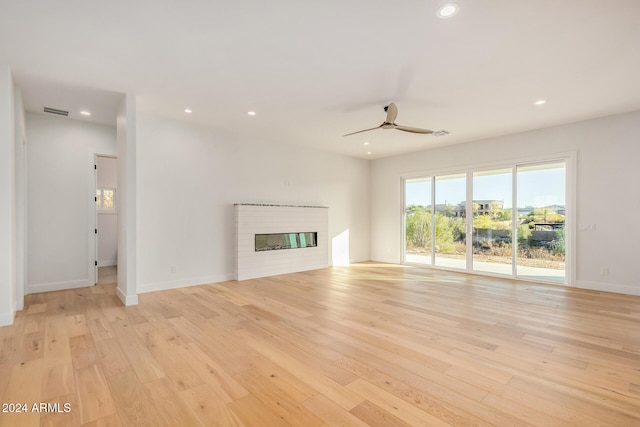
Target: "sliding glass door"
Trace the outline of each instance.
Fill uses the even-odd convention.
[[[457,174],[435,177],[435,213],[434,218],[435,246],[435,265],[453,268],[466,269],[466,235],[465,230],[466,208],[466,174]]]
[[[477,271],[513,275],[513,259],[512,236],[513,221],[512,184],[512,168],[473,172],[473,270]]]
[[[567,283],[565,230],[567,169],[565,160],[543,163],[514,165],[490,169],[471,169],[464,173],[428,176],[404,180],[405,190],[405,236],[404,261],[466,271]]]
[[[517,205],[518,215],[517,238],[517,275],[521,277],[541,279],[551,281],[566,282],[565,243],[566,187],[566,162],[552,163],[522,166],[517,166]]]
[[[432,220],[432,182],[431,178],[420,178],[422,179],[405,180],[405,223],[406,227],[405,236],[405,262],[424,264],[432,264],[432,232],[431,228]]]

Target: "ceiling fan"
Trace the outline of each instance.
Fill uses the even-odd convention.
[[[393,103],[388,104],[390,105],[383,107],[387,114],[385,121],[379,126],[372,128],[358,131],[344,135],[342,136],[348,136],[360,133],[378,129],[394,129],[412,133],[425,134],[433,134],[433,131],[419,128],[397,125],[395,122],[398,112],[397,106]]]

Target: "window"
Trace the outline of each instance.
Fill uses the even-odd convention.
[[[99,211],[116,212],[116,188],[98,188],[96,191],[96,207]]]

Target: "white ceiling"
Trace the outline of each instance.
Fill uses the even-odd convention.
[[[135,93],[140,110],[235,131],[239,136],[308,146],[365,158],[378,158],[448,144],[453,144],[640,109],[640,0],[456,0],[461,7],[457,16],[447,20],[436,18],[436,10],[445,1],[423,0],[382,1],[378,0],[272,1],[161,0],[149,1],[116,0],[100,1],[0,0],[0,63],[8,64],[23,92],[27,109],[40,112],[44,105],[71,111],[92,110],[91,120],[115,125],[115,109],[121,93]],[[394,101],[400,110],[396,123],[435,130],[446,129],[452,134],[441,137],[411,134],[393,130],[379,130],[344,138],[340,135],[381,124],[385,116],[383,106]],[[546,105],[534,106],[537,99],[547,99]],[[190,116],[183,113],[186,106],[194,110]],[[249,109],[258,112],[254,118],[247,115]]]

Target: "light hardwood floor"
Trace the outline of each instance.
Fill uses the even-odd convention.
[[[269,426],[445,426],[492,425],[503,426],[640,426],[640,297],[620,295],[487,278],[394,265],[367,263],[240,282],[228,282],[139,295],[138,306],[123,307],[114,295],[115,285],[29,295],[13,326],[0,328],[0,403],[27,403],[28,413],[0,413],[1,426],[191,426],[210,425]],[[33,403],[70,404],[69,413],[31,411]]]

